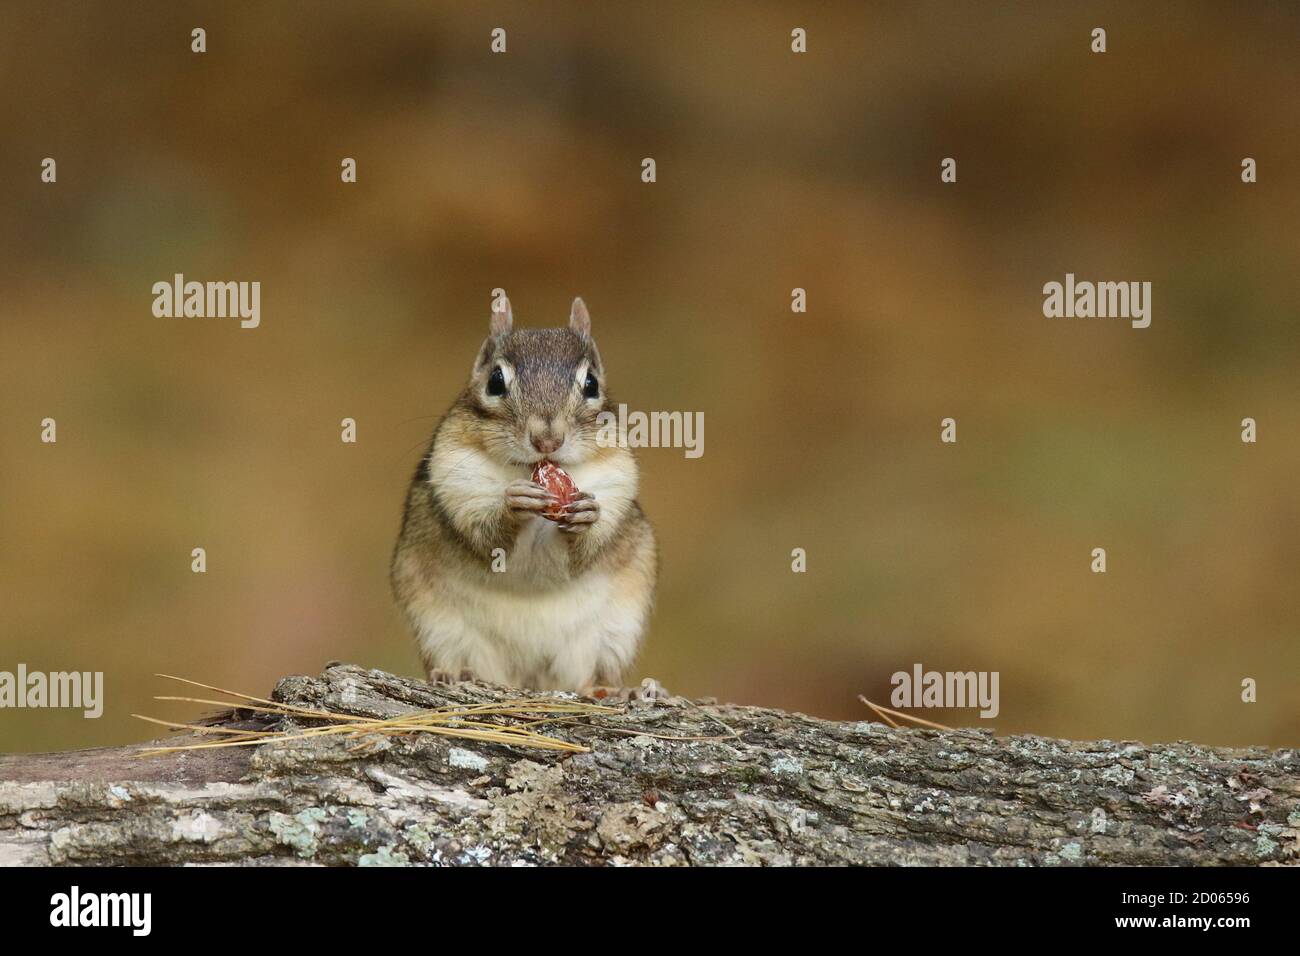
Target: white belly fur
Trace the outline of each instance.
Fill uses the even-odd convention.
[[[539,689],[580,689],[594,683],[599,672],[618,676],[632,661],[644,628],[646,609],[609,574],[593,571],[559,587],[540,590],[518,590],[487,586],[451,575],[415,609],[418,637],[428,659],[452,673],[467,669],[486,681]]]
[[[649,597],[631,578],[620,579],[620,573],[594,568],[575,578],[567,577],[567,543],[553,522],[540,517],[527,518],[507,556],[505,572],[471,576],[449,569],[409,608],[426,661],[454,674],[467,669],[480,679],[519,687],[579,690],[599,679],[616,680],[634,659],[647,622]],[[479,454],[461,455],[449,462],[434,452],[431,480],[445,488],[460,485],[461,501],[471,494],[491,503],[499,502],[509,481],[528,475],[527,467],[505,468]],[[601,522],[619,519],[636,496],[636,474],[593,463],[576,464],[569,472],[580,489],[593,493],[602,506]]]

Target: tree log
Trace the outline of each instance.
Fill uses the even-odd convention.
[[[270,741],[254,746],[143,757],[144,745],[53,754],[0,756],[0,865],[203,864],[445,865],[622,864],[1252,865],[1300,863],[1300,755],[1295,750],[1221,749],[1182,743],[1148,746],[1133,742],[1074,742],[1031,736],[997,737],[986,731],[894,729],[872,722],[834,722],[776,710],[672,699],[631,704],[624,713],[547,726],[547,732],[590,748],[586,753],[561,753],[429,735],[371,737],[364,748],[339,737]],[[477,682],[440,687],[350,665],[332,665],[318,678],[290,677],[278,682],[273,699],[353,714],[387,717],[451,703],[509,700],[521,693]],[[268,726],[245,711],[224,716],[230,726]],[[172,745],[198,739],[189,735],[164,741]]]

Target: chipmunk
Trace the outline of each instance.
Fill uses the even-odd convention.
[[[584,301],[574,299],[567,328],[514,330],[510,302],[501,295],[492,308],[489,333],[474,362],[467,386],[440,422],[409,488],[401,529],[391,563],[391,584],[417,641],[430,683],[476,678],[517,687],[575,691],[589,696],[658,697],[666,693],[650,678],[636,692],[621,689],[621,676],[637,654],[651,612],[657,572],[657,548],[653,530],[637,502],[638,470],[631,449],[597,442],[598,415],[610,405],[606,378]],[[567,471],[580,492],[550,521],[541,514],[560,500],[530,478],[535,464],[547,459]]]

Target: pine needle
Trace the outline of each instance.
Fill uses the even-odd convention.
[[[135,714],[136,718],[173,729],[212,735],[224,735],[224,739],[174,746],[158,746],[142,751],[142,755],[158,755],[186,751],[260,745],[272,740],[289,741],[340,735],[353,739],[376,735],[399,736],[430,734],[477,741],[568,752],[590,752],[588,747],[531,729],[549,723],[569,723],[580,717],[619,714],[621,710],[601,705],[539,697],[475,704],[454,704],[386,718],[340,713],[273,701],[161,673],[157,676],[223,694],[234,701],[169,695],[154,697],[158,700],[192,703],[323,722],[315,726],[292,730],[254,730],[218,727],[166,720]]]
[[[890,726],[898,729],[900,725],[891,720],[889,715],[891,715],[924,727],[946,731],[953,731],[954,728],[927,720],[907,713],[895,710],[878,705],[869,700],[863,695],[859,695],[859,700],[868,706],[886,721]]]

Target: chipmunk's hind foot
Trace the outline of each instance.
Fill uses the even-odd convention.
[[[434,669],[427,672],[427,682],[434,685],[445,686],[475,680],[475,676],[472,671],[465,669],[454,671],[439,669]]]

